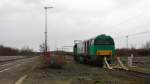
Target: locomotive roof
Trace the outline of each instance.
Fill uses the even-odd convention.
[[[93,38],[88,39],[88,40],[97,39],[112,39],[112,37],[105,34],[100,34],[102,35],[99,35]],[[87,41],[86,39],[85,41]]]
[[[95,40],[96,39],[112,39],[112,37],[104,34],[96,36]]]
[[[83,42],[75,43],[77,44],[87,41],[95,39],[114,39],[112,37],[105,34],[100,34],[102,35],[99,35],[95,37],[85,40],[81,41]]]

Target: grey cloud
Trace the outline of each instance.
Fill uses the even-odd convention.
[[[93,4],[81,2],[79,6],[85,6],[82,8],[78,6],[78,2],[80,2],[80,0],[56,0],[55,2],[49,5],[54,7],[53,9],[49,9],[48,12],[48,36],[49,44],[52,48],[51,49],[53,50],[56,40],[59,48],[60,47],[66,45],[73,45],[73,40],[82,40],[104,33],[111,35],[114,37],[119,35],[121,36],[125,35],[129,33],[135,32],[134,29],[137,32],[148,30],[149,26],[148,24],[143,30],[140,26],[145,24],[149,22],[150,20],[148,12],[145,12],[146,15],[141,14],[140,16],[136,17],[136,19],[134,20],[130,20],[125,22],[125,20],[131,17],[134,17],[139,14],[139,11],[142,10],[149,8],[149,6],[142,8],[142,7],[146,2],[148,5],[148,0],[147,1],[135,0],[106,0],[103,2],[103,0],[95,0],[98,2],[102,2],[105,3],[105,7],[102,6],[98,4],[96,8],[94,4],[95,3],[93,0],[89,0],[87,1],[93,2]],[[8,45],[20,48],[24,46],[24,45],[28,45],[33,48],[37,50],[40,43],[44,42],[44,10],[43,8],[45,5],[42,0],[8,0],[7,4],[6,2],[0,6],[0,35],[1,41],[0,39],[0,44]],[[124,40],[116,42],[118,46],[123,45],[124,47],[125,42]],[[76,3],[71,3],[71,1],[73,1]],[[89,9],[90,6],[94,8]],[[109,4],[106,3],[108,1]],[[142,3],[143,5],[141,5],[141,1]],[[12,2],[15,1],[17,2]],[[110,4],[111,6],[108,5]]]

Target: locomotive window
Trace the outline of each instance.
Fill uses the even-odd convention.
[[[100,39],[96,39],[94,43],[96,44],[94,45],[113,45],[114,43],[115,42],[111,39],[101,39],[103,40]]]

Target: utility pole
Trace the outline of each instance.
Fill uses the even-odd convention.
[[[43,51],[47,52],[48,48],[47,50],[47,9],[52,8],[54,7],[45,7],[47,6],[44,7],[45,11],[45,50]]]

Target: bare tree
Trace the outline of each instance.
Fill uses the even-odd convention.
[[[150,42],[148,42],[141,48],[148,49],[146,50],[150,49]]]
[[[20,54],[25,55],[32,55],[34,53],[33,49],[32,49],[27,46],[25,46],[20,50]]]

